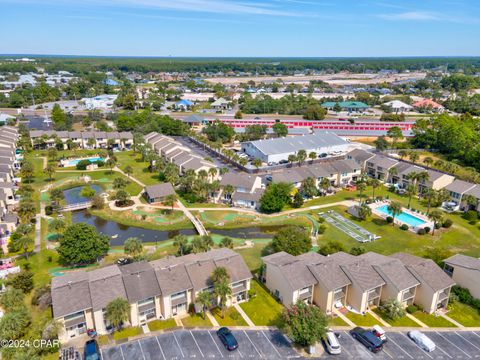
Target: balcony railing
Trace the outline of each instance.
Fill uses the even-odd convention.
[[[298,299],[301,300],[308,299],[312,297],[312,293],[310,290],[299,294]]]
[[[414,297],[415,295],[415,290],[413,289],[411,289],[403,293],[402,297],[402,301],[406,301]]]
[[[344,298],[346,294],[343,290],[334,294],[334,301],[337,301]]]
[[[444,300],[448,298],[450,294],[449,290],[445,290],[440,293],[439,292],[439,296],[438,300],[439,302]]]
[[[376,290],[369,292],[368,297],[368,301],[375,299],[379,297],[380,297],[380,290]]]

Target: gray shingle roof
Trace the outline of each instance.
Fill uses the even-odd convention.
[[[150,185],[145,187],[145,191],[150,198],[158,198],[165,197],[169,195],[175,194],[175,191],[171,183],[158,183],[160,184]]]
[[[257,179],[257,176],[244,173],[226,173],[222,178],[220,182],[220,186],[231,185],[236,188],[244,188],[250,191],[254,184]]]
[[[130,264],[119,267],[123,275],[123,281],[128,300],[132,303],[152,297],[160,295],[161,291],[153,268],[148,262],[139,262]]]
[[[193,284],[192,284],[185,267],[183,264],[174,264],[174,265],[156,268],[155,272],[163,295],[166,296],[173,294],[180,291],[193,288]]]
[[[473,189],[475,185],[476,184],[471,183],[461,180],[456,179],[451,183],[444,188],[447,190],[456,193],[463,194],[469,190]]]
[[[345,286],[351,284],[350,280],[346,275],[344,271],[340,268],[340,264],[352,261],[355,257],[349,254],[342,252],[338,252],[324,258],[323,260],[316,264],[308,266],[310,270],[317,280],[322,283],[327,290],[332,291]]]
[[[368,160],[368,163],[372,163],[376,166],[383,167],[381,168],[388,169],[392,167],[398,163],[398,161],[382,155],[375,155],[374,157]]]
[[[120,298],[127,299],[122,277],[122,273],[117,265],[112,265],[88,273],[89,275],[89,285],[93,311],[96,311],[104,308],[113,300]]]
[[[364,291],[370,290],[385,284],[385,282],[381,276],[377,273],[367,261],[360,258],[355,258],[350,264],[344,265],[340,265],[341,268],[352,282],[358,286]]]
[[[421,258],[410,254],[402,253],[396,253],[390,256],[398,259],[407,266],[407,269],[422,283],[424,283],[430,287],[435,291],[438,291],[454,285],[456,283],[436,264],[430,259]]]
[[[374,154],[365,150],[361,149],[355,149],[346,154],[347,158],[350,158],[356,161],[357,163],[362,164],[366,161],[374,156]]]
[[[460,254],[457,254],[444,260],[445,263],[453,265],[476,270],[480,270],[480,259],[478,258],[468,256]]]
[[[88,281],[88,274],[83,270],[69,273],[63,276],[52,278],[52,296],[53,314],[55,318],[61,317],[93,307],[92,306]]]

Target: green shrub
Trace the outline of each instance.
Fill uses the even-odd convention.
[[[415,305],[408,305],[406,309],[407,313],[412,314],[416,312],[417,310],[418,312],[418,307]]]
[[[319,226],[318,229],[318,234],[323,234],[326,230],[327,229],[326,225],[323,225],[323,224]]]
[[[76,169],[79,170],[86,170],[87,166],[91,165],[89,160],[80,160],[76,165]]]
[[[324,223],[325,222],[325,218],[321,217],[319,217],[318,220],[319,223]]]
[[[389,216],[388,215],[386,219],[387,223],[391,224],[392,222],[393,224],[393,217]]]
[[[465,220],[475,222],[478,220],[478,213],[474,210],[469,210],[462,215],[462,216]]]
[[[424,227],[425,231],[427,234],[430,233],[431,230],[430,227],[425,227],[425,229]]]
[[[441,223],[435,223],[434,227],[436,228],[434,229],[440,229],[442,225]]]
[[[45,214],[48,215],[48,216],[53,214],[53,206],[49,205],[45,206]]]
[[[447,219],[443,222],[442,226],[445,228],[449,228],[453,225],[453,221],[451,219]]]
[[[409,229],[408,225],[406,224],[402,224],[400,227],[401,230],[405,230],[404,231]]]
[[[424,228],[420,228],[417,232],[418,235],[425,235],[426,233],[425,229]]]

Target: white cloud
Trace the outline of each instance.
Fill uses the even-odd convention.
[[[429,12],[417,11],[413,11],[409,12],[405,12],[392,14],[380,14],[379,17],[388,20],[396,20],[417,21],[438,21],[443,19],[440,16],[434,13]]]

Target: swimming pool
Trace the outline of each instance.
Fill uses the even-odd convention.
[[[75,159],[65,161],[65,165],[66,167],[71,166],[76,166],[79,162],[83,160],[87,160],[91,163],[95,163],[101,161],[103,162],[105,160],[101,157],[95,157],[91,158]]]
[[[427,222],[411,214],[405,212],[401,212],[400,214],[395,217],[395,219],[407,224],[408,225],[414,227],[420,226],[426,224]],[[392,216],[392,212],[388,210],[388,205],[383,205],[375,209],[377,210],[377,211],[388,216]]]

